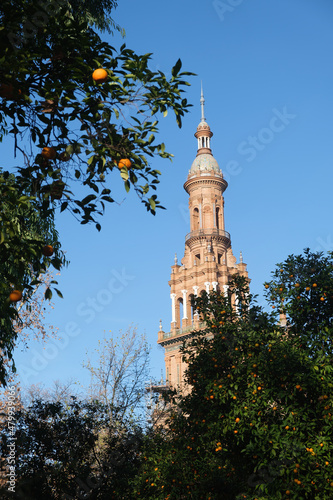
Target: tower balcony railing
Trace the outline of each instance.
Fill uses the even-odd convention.
[[[180,336],[180,335],[188,333],[206,328],[206,322],[196,322],[198,323],[193,323],[193,324],[184,328],[178,328],[169,332],[165,333],[163,331],[163,340],[171,338]]]
[[[226,238],[230,240],[230,233],[224,230],[215,228],[209,228],[207,229],[201,229],[193,231],[189,233],[185,236],[185,242],[187,242],[190,238],[204,236],[221,236]]]

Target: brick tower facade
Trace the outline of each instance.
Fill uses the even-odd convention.
[[[213,135],[204,116],[204,98],[201,90],[201,120],[195,133],[198,143],[197,155],[190,169],[184,188],[189,195],[190,233],[185,236],[185,252],[180,265],[175,256],[175,262],[171,269],[171,278],[169,282],[171,289],[171,307],[172,315],[170,332],[166,333],[162,330],[162,324],[158,333],[158,342],[165,350],[166,380],[168,384],[174,387],[181,387],[186,366],[182,361],[182,356],[179,349],[185,339],[190,338],[193,331],[200,328],[199,317],[191,306],[191,297],[199,295],[203,291],[217,290],[221,293],[228,293],[228,283],[230,278],[236,274],[249,277],[241,254],[239,264],[232,253],[230,234],[225,230],[224,211],[224,199],[223,194],[228,185],[211,151],[210,142]]]

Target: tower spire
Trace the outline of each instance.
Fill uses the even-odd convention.
[[[204,112],[204,107],[205,101],[203,93],[203,87],[201,81],[201,95],[200,99],[201,111],[201,120],[194,135],[198,140],[198,146],[197,155],[208,154],[212,155],[210,144],[210,140],[213,135],[208,124],[207,124]]]
[[[204,107],[205,101],[203,93],[203,89],[202,80],[201,83],[201,96],[200,100],[201,108],[201,122],[205,122],[206,120],[204,114]]]

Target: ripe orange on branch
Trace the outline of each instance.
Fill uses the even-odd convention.
[[[108,78],[108,74],[106,70],[102,68],[98,68],[93,72],[92,77],[96,83],[105,83]]]
[[[12,302],[17,302],[21,300],[22,298],[22,292],[19,290],[14,290],[10,293],[9,298],[9,300]]]
[[[44,147],[42,150],[41,154],[44,159],[51,159],[51,160],[56,158],[56,150],[52,147]]]
[[[50,245],[45,245],[42,250],[43,255],[49,257],[53,255],[54,251],[52,246]]]
[[[128,158],[124,159],[121,159],[118,164],[118,168],[121,169],[121,168],[126,167],[127,169],[131,168],[132,163],[131,162]]]

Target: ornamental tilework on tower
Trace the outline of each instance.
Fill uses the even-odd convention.
[[[179,350],[184,340],[191,337],[193,331],[200,328],[199,317],[191,306],[191,297],[199,295],[203,290],[207,292],[213,290],[228,294],[228,285],[230,278],[236,274],[248,277],[247,270],[241,255],[239,264],[233,254],[231,244],[230,234],[225,230],[224,209],[224,199],[223,194],[228,185],[216,160],[213,156],[210,143],[213,134],[204,116],[204,98],[201,90],[201,120],[194,135],[197,139],[198,145],[197,155],[192,164],[184,188],[189,196],[190,232],[185,237],[185,252],[180,264],[175,256],[175,262],[171,269],[171,278],[169,282],[171,289],[171,328],[169,333],[163,332],[161,324],[158,334],[158,344],[165,348],[166,381],[169,385],[175,387],[181,387],[186,364],[182,362],[182,356]]]

